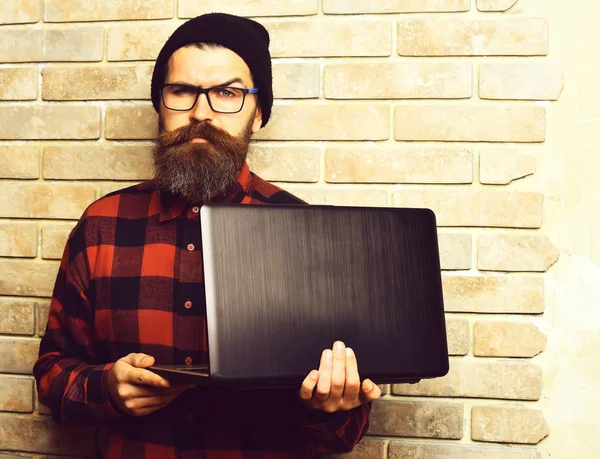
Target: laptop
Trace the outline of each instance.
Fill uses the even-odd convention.
[[[318,369],[321,353],[339,339],[355,351],[361,379],[370,378],[377,384],[396,383],[415,383],[422,379],[444,376],[448,372],[449,366],[436,221],[434,213],[429,209],[327,206],[210,204],[200,208],[208,336],[209,367],[189,365],[155,366],[150,369],[173,382],[254,388],[265,387],[298,387],[312,369]]]

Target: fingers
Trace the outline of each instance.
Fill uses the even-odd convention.
[[[141,353],[132,353],[117,361],[114,367],[116,380],[120,383],[126,383],[153,386],[154,387],[170,387],[170,384],[167,380],[152,372],[143,368],[151,367],[155,362],[154,357]]]
[[[184,385],[180,385],[168,387],[158,387],[146,386],[124,383],[118,387],[118,395],[124,399],[144,397],[151,397],[174,394],[179,394],[188,389],[195,387],[196,386]]]
[[[135,416],[140,416],[145,415],[162,408],[166,406],[174,400],[180,393],[171,394],[165,394],[148,397],[143,397],[128,399],[123,404],[127,412]]]
[[[129,355],[117,361],[111,371],[116,384],[128,383],[131,384],[146,385],[156,387],[170,387],[170,382],[153,372],[140,367],[143,366],[151,366],[154,362],[154,358],[143,354],[129,354]]]
[[[155,387],[170,387],[169,381],[156,374],[151,371],[140,368],[135,368],[131,367],[126,371],[122,373],[118,379],[119,382],[133,384],[150,386]]]
[[[327,400],[329,396],[331,386],[331,382],[333,359],[333,355],[332,350],[328,349],[323,351],[320,364],[319,371],[319,377],[318,381],[315,395],[318,400],[323,401]]]
[[[352,401],[358,399],[361,386],[360,381],[360,377],[358,371],[358,365],[355,353],[351,348],[346,348],[345,373],[345,379],[344,400],[348,400]]]
[[[360,394],[360,399],[361,403],[365,403],[370,402],[377,400],[381,396],[381,392],[380,388],[376,385],[369,379],[365,379],[362,384]]]
[[[309,401],[312,399],[315,388],[319,379],[319,372],[316,370],[312,370],[305,379],[302,384],[300,391],[300,396],[302,400]]]
[[[341,399],[344,394],[345,381],[346,377],[346,348],[344,343],[340,341],[334,342],[333,351],[333,356],[331,376],[331,382],[329,398],[336,401]]]
[[[141,353],[132,353],[121,359],[121,360],[136,368],[146,368],[154,365],[155,361],[154,357]]]

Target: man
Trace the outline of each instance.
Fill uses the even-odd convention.
[[[321,355],[319,369],[310,372],[298,390],[239,391],[174,385],[147,369],[154,364],[207,364],[207,350],[200,237],[199,207],[208,201],[254,204],[304,204],[301,200],[251,174],[245,161],[251,136],[269,121],[273,96],[268,32],[254,21],[224,14],[208,14],[186,22],[168,40],[157,59],[152,82],[152,102],[159,114],[160,131],[154,151],[155,179],[103,197],[88,208],[69,237],[54,290],[46,333],[34,369],[40,401],[51,408],[55,420],[60,424],[89,423],[100,427],[99,455],[105,458],[141,458],[312,457],[316,452],[347,452],[360,440],[367,426],[370,403],[380,397],[380,389],[369,380],[360,381],[355,355],[339,341]]]

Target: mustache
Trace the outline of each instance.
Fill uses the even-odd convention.
[[[233,138],[230,134],[206,121],[202,122],[194,121],[188,125],[183,126],[172,131],[162,131],[155,141],[162,147],[167,148],[184,144],[195,138],[202,138],[218,147],[228,145]]]

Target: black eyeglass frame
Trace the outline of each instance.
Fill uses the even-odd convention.
[[[184,112],[192,110],[197,103],[200,94],[205,94],[210,107],[215,113],[230,114],[235,114],[241,112],[244,106],[246,97],[249,94],[255,94],[259,92],[259,88],[249,88],[251,89],[228,86],[219,86],[204,88],[192,85],[182,84],[177,84],[167,84],[163,85],[160,92],[163,105],[169,110],[174,111]],[[243,92],[243,97],[240,109],[232,112],[228,111],[220,111],[214,109],[210,98],[209,92],[216,89],[224,89],[228,90],[233,89]],[[166,87],[177,86],[193,89],[196,93],[196,96],[193,103],[189,109],[175,109],[168,107],[165,101],[164,91]]]

